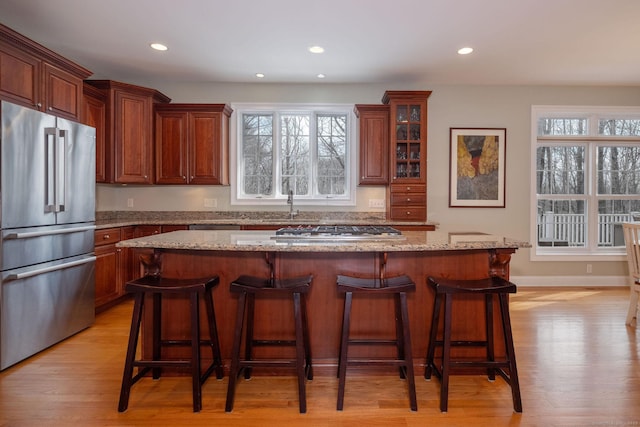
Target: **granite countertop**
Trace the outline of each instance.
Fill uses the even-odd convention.
[[[246,225],[303,225],[307,224],[374,225],[438,226],[433,222],[412,222],[408,221],[396,222],[386,220],[384,213],[358,212],[345,213],[337,212],[302,212],[293,219],[288,219],[288,212],[208,212],[178,211],[119,211],[115,212],[96,212],[96,229],[137,225],[235,225],[239,226]]]
[[[271,251],[294,252],[399,252],[484,249],[503,248],[519,248],[530,247],[529,242],[485,234],[471,234],[457,235],[457,243],[453,242],[450,233],[442,231],[407,231],[402,233],[403,239],[342,241],[335,238],[329,238],[325,241],[306,241],[302,240],[288,241],[275,240],[275,231],[208,230],[184,230],[121,241],[116,246],[123,247],[191,250],[236,251]]]

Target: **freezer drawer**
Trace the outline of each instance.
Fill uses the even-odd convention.
[[[58,261],[41,264],[32,267],[6,271],[2,273],[2,279],[0,291],[0,371],[70,336],[91,325],[95,320],[94,306],[95,256],[84,255]]]
[[[2,256],[1,270],[15,269],[21,267],[93,252],[94,248],[94,241],[95,227],[94,223],[82,223],[57,226],[34,227],[18,229],[2,230],[2,238],[0,249]]]

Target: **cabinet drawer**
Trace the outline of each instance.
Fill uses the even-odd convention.
[[[391,220],[403,220],[424,221],[426,218],[426,207],[408,206],[395,206],[391,208]]]
[[[97,246],[116,243],[121,240],[120,235],[120,228],[110,228],[106,229],[95,230],[95,239],[94,243],[96,247]]]
[[[391,193],[391,202],[393,206],[407,205],[410,206],[424,206],[426,203],[426,193]]]
[[[391,193],[421,193],[426,194],[426,185],[422,184],[391,184],[390,189]]]

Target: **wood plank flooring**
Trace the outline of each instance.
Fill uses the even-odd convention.
[[[307,385],[308,413],[299,415],[295,377],[257,376],[246,382],[240,379],[233,413],[224,413],[227,378],[217,382],[213,377],[204,386],[203,411],[192,413],[190,380],[183,377],[164,377],[157,381],[144,379],[132,388],[129,409],[124,413],[116,412],[132,305],[127,302],[98,315],[95,325],[58,345],[0,373],[0,426],[195,426],[206,425],[239,426],[492,426],[640,426],[640,386],[639,331],[624,324],[629,294],[628,289],[559,289],[521,288],[512,298],[511,310],[524,411],[521,415],[513,412],[509,387],[500,379],[490,383],[484,376],[452,376],[450,383],[449,412],[439,412],[438,380],[427,381],[417,371],[418,412],[409,411],[405,382],[394,375],[368,375],[348,373],[344,411],[336,412],[337,379],[332,375],[318,375]]]

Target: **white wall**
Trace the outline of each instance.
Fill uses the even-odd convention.
[[[390,84],[386,85],[338,85],[324,84],[306,85],[248,84],[200,84],[185,82],[138,81],[129,83],[156,88],[177,102],[211,102],[215,103],[260,102],[379,103],[385,90],[433,90],[429,102],[428,131],[428,218],[441,224],[444,229],[473,229],[502,234],[525,240],[529,240],[529,199],[531,105],[640,106],[640,87],[502,86],[443,86]],[[448,208],[449,127],[495,127],[507,129],[506,150],[506,209]],[[228,203],[229,187],[168,187],[98,186],[97,209],[102,211],[127,209],[127,198],[134,198],[134,210],[203,210],[203,198],[216,198],[219,210],[231,209]],[[544,276],[555,284],[563,284],[562,276],[569,282],[585,275],[587,262],[529,262],[529,249],[518,250],[511,261],[511,276],[530,277]],[[592,262],[593,273],[584,283],[609,285],[613,283],[596,283],[600,280],[623,283],[626,267],[623,262]],[[384,188],[361,188],[357,192],[358,206],[349,210],[368,211],[368,198],[384,198]],[[545,285],[541,277],[539,285]]]

